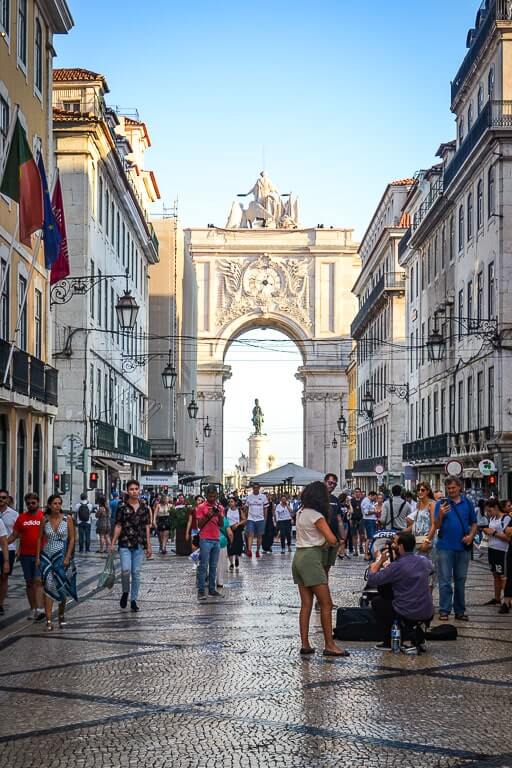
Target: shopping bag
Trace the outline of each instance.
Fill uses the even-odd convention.
[[[98,589],[106,588],[108,589],[112,589],[114,585],[115,581],[115,561],[114,563],[115,553],[110,553],[107,558],[104,569],[100,575],[98,582]]]

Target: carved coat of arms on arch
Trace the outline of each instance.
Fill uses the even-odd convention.
[[[263,314],[281,312],[292,318],[308,329],[312,328],[309,303],[309,277],[312,260],[308,257],[300,259],[274,256],[263,254],[257,257],[233,258],[222,258],[217,261],[218,281],[217,312],[217,325],[220,327],[252,311],[259,311]]]

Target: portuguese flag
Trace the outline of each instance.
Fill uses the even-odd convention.
[[[17,202],[19,206],[19,240],[30,248],[31,245],[31,235],[36,231],[42,228],[44,219],[42,186],[40,174],[30,149],[24,129],[17,117],[4,171],[3,177],[0,184],[0,193]]]

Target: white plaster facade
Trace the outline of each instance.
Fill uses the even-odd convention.
[[[108,87],[104,77],[87,70],[56,70],[54,88],[54,128],[56,160],[62,184],[72,278],[87,275],[91,289],[63,304],[55,303],[52,309],[54,332],[54,359],[59,371],[59,412],[54,426],[59,472],[70,472],[65,456],[66,435],[77,434],[85,450],[83,471],[75,470],[72,491],[73,501],[88,487],[89,471],[98,471],[98,489],[106,493],[151,463],[147,431],[148,407],[147,337],[148,325],[148,267],[158,261],[158,242],[149,220],[149,204],[159,196],[153,173],[144,169],[144,152],[150,145],[146,125],[138,120],[117,115],[106,107],[104,99]],[[136,328],[133,332],[120,330],[114,307],[127,286],[139,306]],[[53,290],[54,299],[63,286],[58,283]],[[101,279],[108,275],[118,275],[112,280]],[[124,276],[127,269],[128,286]]]
[[[339,413],[340,399],[347,389],[344,371],[351,346],[349,325],[357,302],[349,290],[359,271],[357,244],[352,239],[352,229],[274,229],[232,230],[210,227],[185,230],[185,249],[192,257],[196,271],[198,291],[198,398],[213,429],[213,433],[205,448],[205,473],[216,479],[222,479],[224,382],[230,375],[230,367],[224,364],[226,352],[234,339],[252,328],[275,328],[296,342],[304,362],[296,374],[303,384],[304,429],[303,458],[304,465],[318,470],[342,471],[346,461],[338,449],[332,449],[331,442]]]
[[[369,391],[375,401],[372,421],[356,414],[357,431],[356,456],[352,469],[354,486],[359,486],[365,491],[376,490],[377,482],[374,467],[379,464],[384,467],[383,483],[389,485],[402,480],[402,448],[406,434],[408,382],[403,346],[405,338],[405,274],[398,262],[398,245],[408,227],[402,217],[402,209],[409,191],[415,184],[414,179],[402,179],[391,183],[387,186],[361,243],[359,252],[362,265],[361,272],[353,288],[359,302],[359,311],[351,326],[352,336],[356,342],[357,382],[357,410],[362,409],[362,395]]]
[[[414,353],[408,356],[411,393],[408,420],[408,443],[404,448],[404,461],[415,468],[418,477],[439,485],[447,458],[456,458],[463,464],[466,485],[479,491],[485,483],[477,468],[480,458],[492,458],[498,469],[498,485],[501,496],[512,493],[512,402],[509,391],[512,371],[510,319],[512,315],[512,29],[509,5],[501,0],[490,0],[479,9],[475,30],[469,34],[470,48],[452,84],[452,110],[456,116],[457,139],[439,147],[440,164],[421,174],[417,188],[407,204],[412,223],[409,242],[401,250],[401,263],[408,273],[408,339]],[[435,327],[446,341],[446,356],[441,363],[429,363],[425,343]]]

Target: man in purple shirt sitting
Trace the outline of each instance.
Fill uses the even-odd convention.
[[[377,623],[384,629],[384,642],[375,647],[382,649],[391,649],[391,629],[395,619],[400,618],[410,621],[426,621],[432,618],[434,610],[429,578],[433,570],[432,561],[414,552],[416,541],[415,536],[409,532],[401,532],[396,536],[394,547],[398,554],[397,560],[389,563],[389,554],[387,549],[379,553],[376,559],[369,569],[367,587],[383,587],[389,585],[387,589],[381,589],[372,602],[372,607],[376,615]]]

